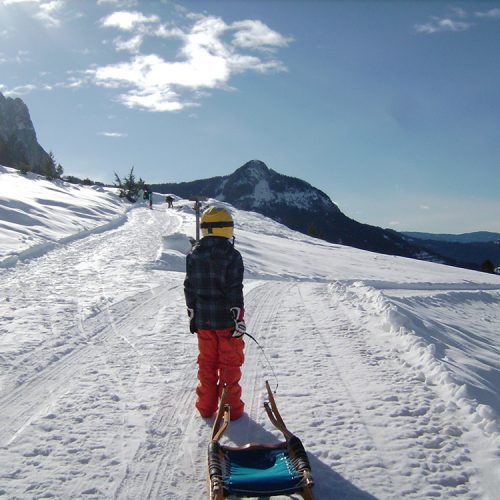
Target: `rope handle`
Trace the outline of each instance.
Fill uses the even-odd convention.
[[[265,358],[267,363],[271,370],[276,382],[276,386],[273,392],[276,393],[279,385],[278,377],[277,376],[272,365],[269,360],[264,349],[261,345],[255,338],[255,337],[250,334],[246,331],[244,335],[245,335],[252,339],[256,344],[262,352]]]

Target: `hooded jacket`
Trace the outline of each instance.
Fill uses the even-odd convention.
[[[230,311],[231,307],[244,308],[243,293],[243,281],[244,267],[241,255],[227,238],[208,236],[201,239],[186,257],[186,277],[184,283],[184,289],[187,307],[194,310],[193,324],[196,329],[219,330],[234,327],[234,323]]]

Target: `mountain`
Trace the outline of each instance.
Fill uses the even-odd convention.
[[[426,251],[410,242],[394,231],[359,223],[343,214],[325,193],[300,179],[283,175],[271,169],[263,161],[251,160],[230,175],[189,182],[177,183],[153,184],[152,188],[155,192],[176,194],[181,197],[205,196],[225,201],[240,209],[258,212],[295,230],[332,242],[381,253],[430,260],[445,263],[451,263],[430,251]]]
[[[425,248],[429,251],[457,261],[461,266],[476,269],[480,269],[483,263],[488,259],[496,266],[500,266],[500,236],[498,233],[480,232],[465,234],[457,235],[418,233],[402,233],[409,243]]]
[[[420,232],[400,232],[404,235],[414,239],[442,241],[456,243],[477,243],[500,242],[500,233],[484,231],[475,232],[460,234],[439,234]]]
[[[47,152],[39,145],[34,127],[27,106],[20,98],[9,98],[0,93],[0,164],[20,169],[31,170],[38,173],[49,174],[55,175],[55,168],[54,163]]]

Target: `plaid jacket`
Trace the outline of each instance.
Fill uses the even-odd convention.
[[[184,288],[187,307],[194,309],[194,328],[199,329],[219,330],[234,327],[234,321],[231,316],[230,307],[243,307],[243,278],[244,270],[242,257],[229,240],[221,237],[208,236],[201,239],[187,256],[186,261],[186,277],[184,283]]]

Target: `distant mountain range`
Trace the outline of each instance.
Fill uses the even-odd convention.
[[[331,200],[325,193],[302,180],[280,174],[269,168],[262,161],[253,160],[238,168],[233,174],[189,182],[156,184],[151,185],[152,191],[188,198],[195,196],[205,196],[225,201],[240,209],[254,211],[267,216],[295,230],[332,242],[381,253],[451,264],[456,264],[453,260],[439,255],[416,244],[394,231],[360,223],[346,216]]]
[[[416,239],[423,240],[430,240],[457,243],[486,243],[490,242],[495,243],[500,243],[500,233],[481,231],[474,232],[455,235],[453,234],[437,234],[421,232],[400,232],[405,236]]]
[[[496,267],[500,266],[500,234],[491,232],[476,232],[457,235],[410,232],[400,233],[411,243],[422,247],[430,251],[459,262],[462,266],[475,269],[479,269],[486,260],[490,260]]]

